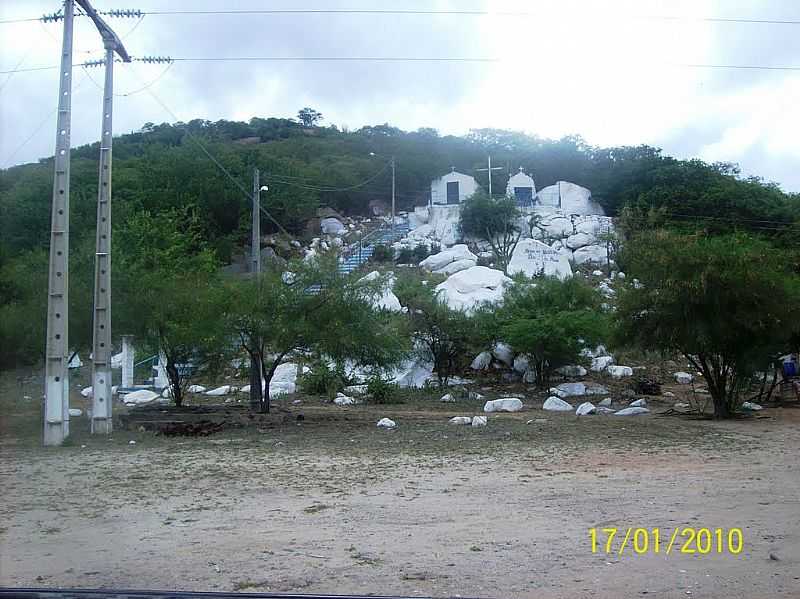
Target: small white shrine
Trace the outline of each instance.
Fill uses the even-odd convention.
[[[534,205],[537,192],[533,178],[524,172],[522,166],[520,166],[517,173],[509,178],[506,190],[506,196],[515,198],[518,206],[523,207],[530,207]]]
[[[455,167],[451,167],[451,172],[436,179],[431,182],[431,205],[456,205],[462,203],[473,194],[479,187],[477,182],[474,177],[456,171]]]

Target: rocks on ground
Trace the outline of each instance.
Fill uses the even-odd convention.
[[[573,410],[573,406],[567,402],[560,398],[555,396],[549,396],[545,401],[543,405],[543,409],[549,411],[564,411],[564,412]]]
[[[503,398],[487,401],[484,406],[484,412],[488,413],[497,412],[516,412],[522,410],[523,404],[521,400],[517,398],[512,398]]]

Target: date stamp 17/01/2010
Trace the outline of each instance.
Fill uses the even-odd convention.
[[[739,555],[745,545],[741,528],[706,528],[678,527],[670,531],[656,527],[652,528],[626,527],[628,528],[606,527],[602,528],[589,528],[589,536],[592,553],[614,554],[620,556],[627,553],[636,555],[655,554],[682,554],[699,555],[718,554]]]

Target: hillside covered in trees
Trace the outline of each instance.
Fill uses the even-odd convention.
[[[367,215],[370,200],[391,198],[389,157],[396,158],[397,196],[399,210],[428,203],[430,181],[453,168],[468,173],[485,166],[487,156],[505,169],[493,173],[492,189],[505,190],[508,174],[521,166],[534,176],[538,189],[564,179],[588,188],[610,216],[624,215],[626,223],[637,228],[663,226],[714,233],[745,229],[787,249],[799,246],[800,208],[798,194],[785,194],[777,185],[740,177],[735,165],[676,160],[649,146],[602,148],[590,146],[577,136],[552,141],[517,132],[491,129],[474,130],[464,137],[442,136],[430,128],[408,133],[385,124],[347,131],[287,119],[255,118],[248,123],[231,121],[145,124],[140,131],[118,137],[114,142],[113,215],[115,265],[123,264],[135,254],[143,265],[160,253],[170,255],[172,239],[180,240],[182,254],[201,255],[215,264],[224,264],[248,242],[250,223],[251,170],[258,166],[270,190],[262,196],[262,204],[293,236],[309,238],[306,223],[324,205],[348,215]],[[44,313],[53,164],[52,158],[0,171],[0,342],[0,363],[15,363],[20,356],[40,356]],[[84,341],[90,324],[99,146],[95,144],[73,149],[71,182],[71,327],[76,345]],[[119,280],[124,273],[113,268],[118,306],[123,289],[136,293],[136,280]],[[274,225],[265,219],[262,230],[269,232]],[[485,187],[486,173],[474,173]]]

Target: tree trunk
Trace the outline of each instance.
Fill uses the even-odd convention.
[[[175,403],[176,407],[181,407],[183,399],[181,383],[181,378],[176,365],[171,357],[167,355],[167,362],[165,369],[169,380],[172,397]]]
[[[253,411],[260,411],[263,396],[262,387],[262,369],[260,355],[256,352],[248,352],[250,357],[250,408]]]

